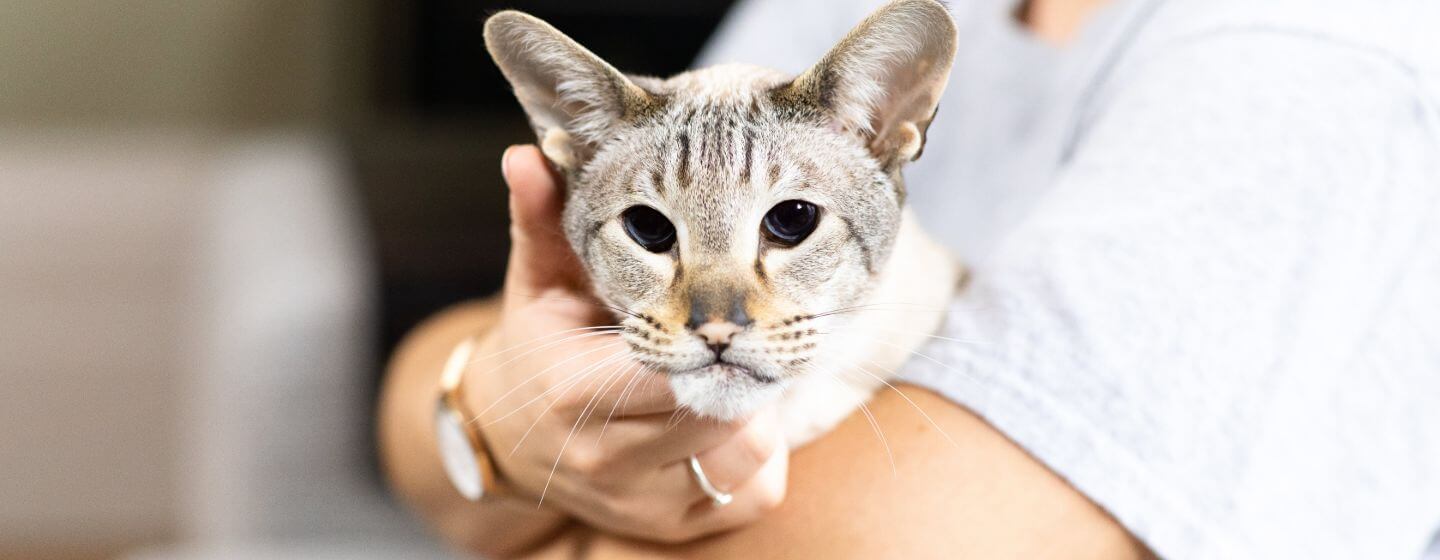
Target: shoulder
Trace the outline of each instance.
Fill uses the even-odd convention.
[[[1426,21],[1440,21],[1440,3],[1388,2],[1389,10],[1365,3],[1267,1],[1251,2],[1173,0],[1148,4],[1153,7],[1135,20],[1119,45],[1104,56],[1077,102],[1074,129],[1065,151],[1067,158],[1077,152],[1112,147],[1111,142],[1124,141],[1119,147],[1147,150],[1198,147],[1201,157],[1215,150],[1223,155],[1284,140],[1312,138],[1297,148],[1317,148],[1326,140],[1371,140],[1401,132],[1436,137],[1440,102],[1440,38],[1408,20],[1422,10],[1436,13]],[[1155,140],[1173,139],[1179,146],[1167,146]]]
[[[1260,37],[1288,40],[1313,46],[1347,48],[1417,70],[1434,71],[1440,66],[1440,37],[1433,33],[1433,22],[1440,20],[1440,4],[1424,0],[1389,0],[1374,2],[1357,2],[1346,0],[1131,0],[1131,11],[1137,13],[1130,50],[1142,56],[1166,48],[1238,37]]]
[[[1440,21],[1440,3],[1406,0],[1368,3],[1327,0],[1158,0],[1132,7],[1134,18],[1124,35],[1094,78],[1092,86],[1114,90],[1154,85],[1163,79],[1204,95],[1223,87],[1252,90],[1257,86],[1290,89],[1316,85],[1315,81],[1344,80],[1373,76],[1386,79],[1372,86],[1433,101],[1440,97],[1432,85],[1440,75],[1440,35],[1434,34],[1429,23]],[[1309,96],[1326,96],[1329,90],[1309,90]],[[1210,82],[1210,87],[1193,90],[1199,81]]]

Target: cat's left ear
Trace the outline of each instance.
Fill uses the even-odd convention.
[[[937,110],[954,59],[957,42],[956,28],[946,7],[935,0],[898,0],[882,7],[856,27],[818,63],[777,94],[782,102],[807,104],[819,108],[840,129],[859,136],[883,165],[892,168],[918,158],[923,150],[926,131]]]

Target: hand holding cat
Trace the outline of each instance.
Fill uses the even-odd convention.
[[[486,336],[468,373],[468,405],[476,414],[496,466],[513,491],[536,498],[597,528],[652,540],[678,542],[743,525],[778,505],[784,497],[788,455],[771,411],[749,419],[723,423],[679,412],[664,374],[639,365],[616,336],[611,313],[589,293],[587,276],[559,227],[563,203],[562,184],[534,145],[507,149],[503,165],[510,192],[513,242],[499,323]],[[711,482],[734,495],[734,503],[717,509],[690,477],[687,461],[696,454]]]

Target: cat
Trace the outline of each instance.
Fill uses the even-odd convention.
[[[485,43],[530,119],[543,153],[568,181],[562,229],[591,277],[598,298],[621,313],[622,337],[637,360],[665,372],[679,405],[699,415],[723,420],[740,418],[775,402],[787,442],[796,447],[826,432],[867,400],[938,326],[963,274],[957,259],[926,236],[906,207],[902,166],[920,157],[955,55],[957,32],[946,7],[934,0],[899,0],[884,6],[864,20],[815,65],[797,77],[750,65],[724,64],[663,78],[626,76],[542,20],[514,10],[497,13],[485,23]]]

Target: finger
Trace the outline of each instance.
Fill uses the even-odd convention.
[[[584,272],[564,236],[561,224],[563,209],[563,181],[549,165],[537,147],[531,145],[509,147],[502,157],[502,171],[510,191],[510,201],[512,245],[506,280],[506,292],[534,296],[550,288],[577,288],[584,284]]]
[[[774,454],[783,450],[783,443],[777,428],[778,424],[773,413],[768,413],[754,419],[741,430],[719,446],[703,451],[696,456],[708,480],[721,491],[729,491],[741,487],[743,483],[751,479],[771,458]],[[689,461],[682,461],[688,469]]]
[[[710,418],[698,417],[682,408],[674,411],[635,417],[625,419],[626,434],[615,441],[619,451],[626,454],[639,464],[654,465],[668,465],[724,444],[747,426],[748,420],[721,421]]]
[[[675,401],[666,378],[651,367],[635,361],[616,334],[591,331],[574,336],[575,340],[564,345],[545,349],[545,355],[541,362],[551,362],[546,366],[553,375],[568,379],[577,375],[604,380],[585,391],[573,393],[561,410],[592,409],[594,415],[613,421],[630,417],[672,412],[675,408]],[[612,356],[617,348],[626,353],[623,359],[607,359],[603,356]],[[574,359],[574,355],[591,356],[589,360]]]
[[[676,402],[666,375],[655,371],[652,367],[641,365],[630,369],[624,379],[609,386],[605,392],[598,397],[600,409],[610,411],[612,417],[617,419],[673,412],[676,408]]]
[[[777,425],[774,413],[766,413],[756,418],[715,446],[688,453],[662,467],[661,479],[667,488],[679,487],[683,490],[680,494],[692,501],[706,496],[698,483],[689,463],[689,456],[696,455],[706,479],[718,490],[727,492],[740,487],[754,476],[776,453],[785,451],[781,436],[773,429]]]
[[[683,523],[687,532],[697,536],[710,534],[739,527],[750,523],[779,507],[785,497],[788,472],[788,451],[781,450],[770,457],[753,477],[731,492],[732,502],[724,506],[715,506],[708,496],[699,500],[687,511]]]

